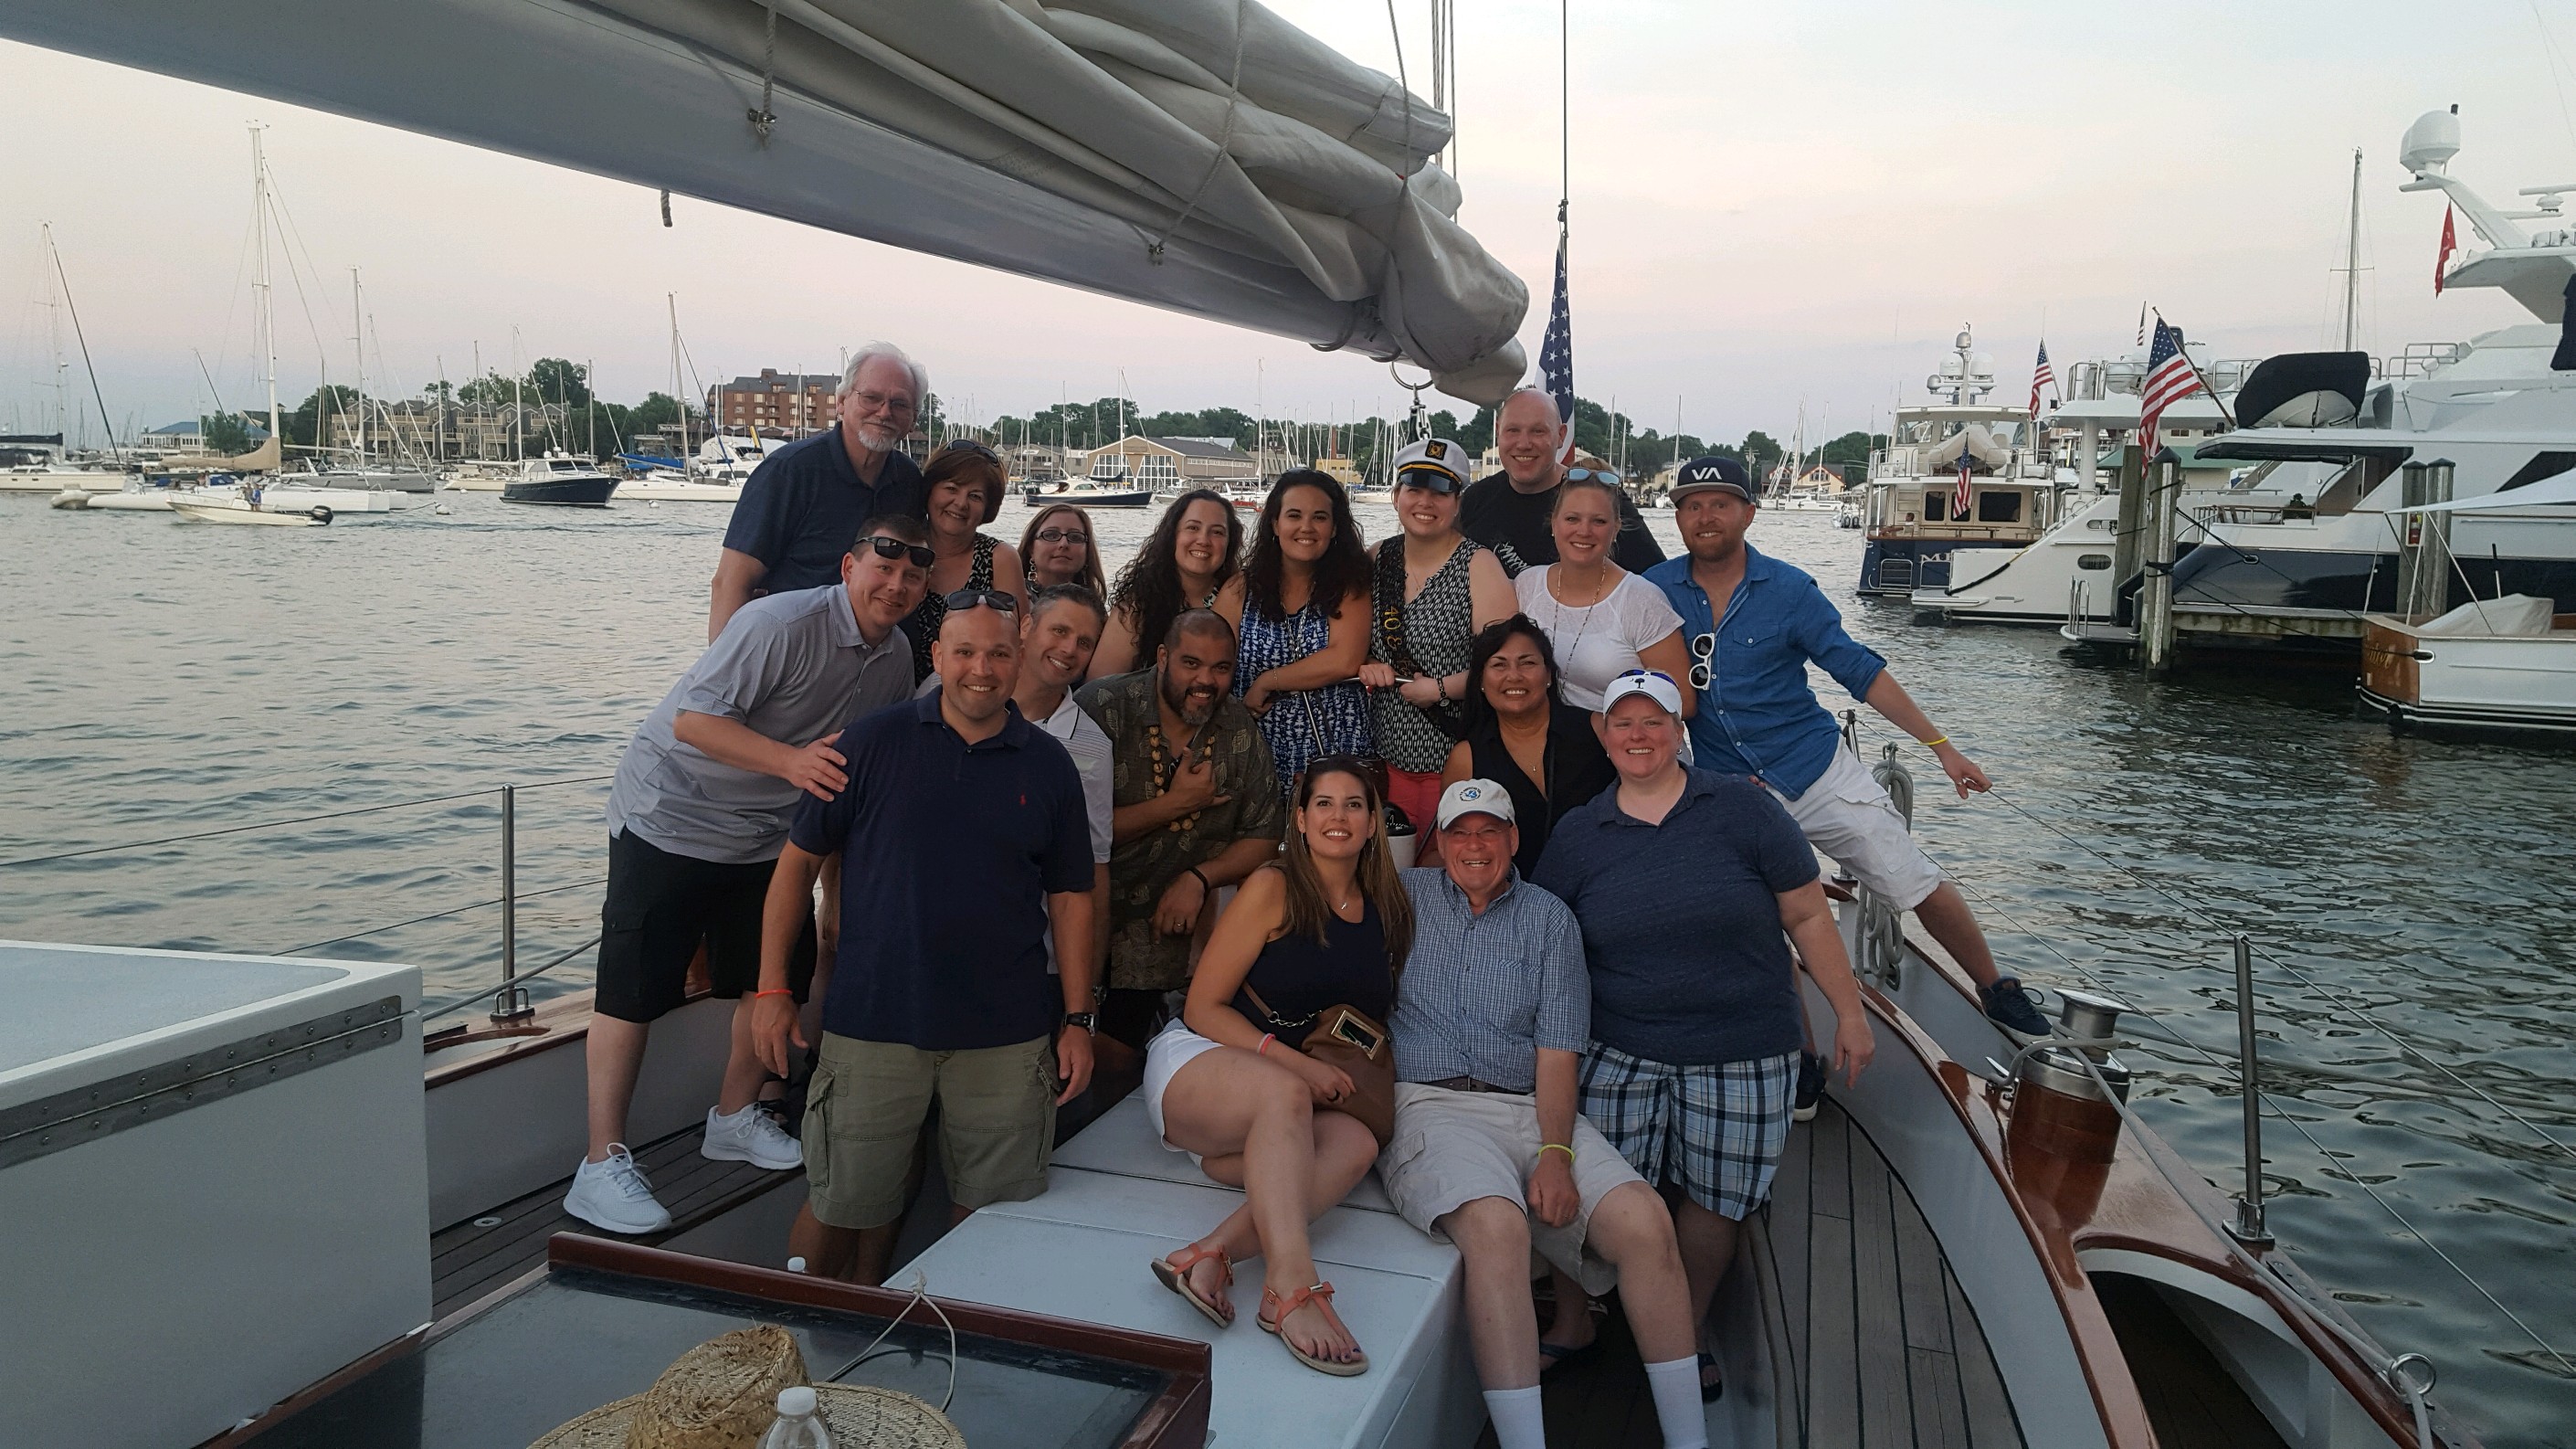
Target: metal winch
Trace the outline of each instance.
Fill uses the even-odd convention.
[[[2071,1040],[2034,1047],[2021,1058],[2016,1081],[2084,1100],[2104,1101],[2103,1083],[2119,1101],[2126,1102],[2131,1076],[2129,1069],[2113,1054],[2110,1043],[2121,1015],[2132,1009],[2125,1001],[2077,989],[2060,987],[2054,991],[2059,1000],[2058,1020],[2062,1035]],[[2084,1067],[2088,1058],[2102,1082]]]

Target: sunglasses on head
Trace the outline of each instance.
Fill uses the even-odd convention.
[[[998,454],[988,446],[974,440],[954,440],[944,445],[941,451],[961,451],[981,457],[988,461],[999,462]]]
[[[1088,535],[1083,531],[1050,527],[1039,531],[1034,535],[1035,541],[1053,544],[1082,544],[1088,542]]]
[[[961,612],[981,607],[1016,614],[1017,601],[1011,594],[995,590],[969,588],[951,592],[943,597],[944,608],[949,612]]]
[[[1565,481],[1596,481],[1616,486],[1622,485],[1623,481],[1617,473],[1605,470],[1578,468],[1569,468],[1564,475]]]
[[[884,535],[872,535],[859,541],[870,546],[878,556],[889,559],[907,559],[916,566],[929,570],[936,562],[936,555],[931,548]]]

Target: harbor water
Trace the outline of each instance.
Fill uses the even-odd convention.
[[[1754,543],[1810,570],[1933,716],[1998,782],[1996,796],[1960,803],[1917,749],[1918,833],[1979,909],[2000,957],[2035,983],[2098,984],[2155,1014],[2141,1030],[2186,1040],[2132,1051],[2138,1111],[2226,1192],[2242,1179],[2229,930],[2253,936],[2266,1081],[2283,1113],[2265,1119],[2273,1231],[2385,1346],[2435,1361],[2441,1402],[2495,1446],[2576,1446],[2576,1299],[2576,889],[2576,755],[2401,737],[2355,714],[2347,673],[2193,675],[2151,684],[2125,665],[2076,657],[2050,630],[1916,627],[1903,607],[1858,604],[1851,591],[1861,539],[1823,513],[1761,519]],[[703,644],[706,591],[727,511],[718,505],[620,503],[601,514],[509,508],[490,495],[443,495],[395,518],[297,530],[211,528],[162,517],[51,512],[38,495],[0,498],[0,936],[417,962],[453,1021],[500,978],[500,786],[517,785],[518,969],[560,964],[535,984],[539,996],[586,985],[605,861],[604,782],[631,730]],[[1113,564],[1143,536],[1150,513],[1095,515]],[[1029,512],[1012,502],[993,531],[1014,542]],[[1394,525],[1385,507],[1361,508],[1372,537]],[[1864,711],[1868,756],[1893,735]]]

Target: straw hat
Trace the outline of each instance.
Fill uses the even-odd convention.
[[[792,1336],[780,1328],[766,1325],[729,1332],[687,1351],[644,1393],[597,1408],[553,1430],[530,1449],[755,1449],[775,1419],[778,1392],[808,1382],[807,1370]],[[966,1449],[965,1437],[937,1410],[913,1396],[872,1386],[814,1385],[822,1415],[837,1446],[847,1449]]]

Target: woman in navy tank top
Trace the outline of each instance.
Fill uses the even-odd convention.
[[[1366,1372],[1367,1358],[1332,1309],[1330,1284],[1318,1281],[1307,1234],[1309,1218],[1341,1200],[1373,1164],[1379,1146],[1368,1127],[1334,1106],[1353,1090],[1346,1074],[1298,1051],[1315,1013],[1345,1003],[1383,1022],[1412,933],[1411,908],[1383,838],[1384,798],[1371,767],[1346,755],[1320,759],[1295,783],[1293,823],[1281,863],[1255,871],[1220,917],[1192,978],[1186,1008],[1149,1046],[1144,1085],[1150,1116],[1166,1147],[1192,1154],[1211,1178],[1245,1188],[1246,1202],[1204,1238],[1151,1264],[1159,1280],[1221,1327],[1233,1322],[1231,1262],[1258,1254],[1265,1264],[1259,1326],[1276,1334],[1302,1364],[1339,1377]]]

